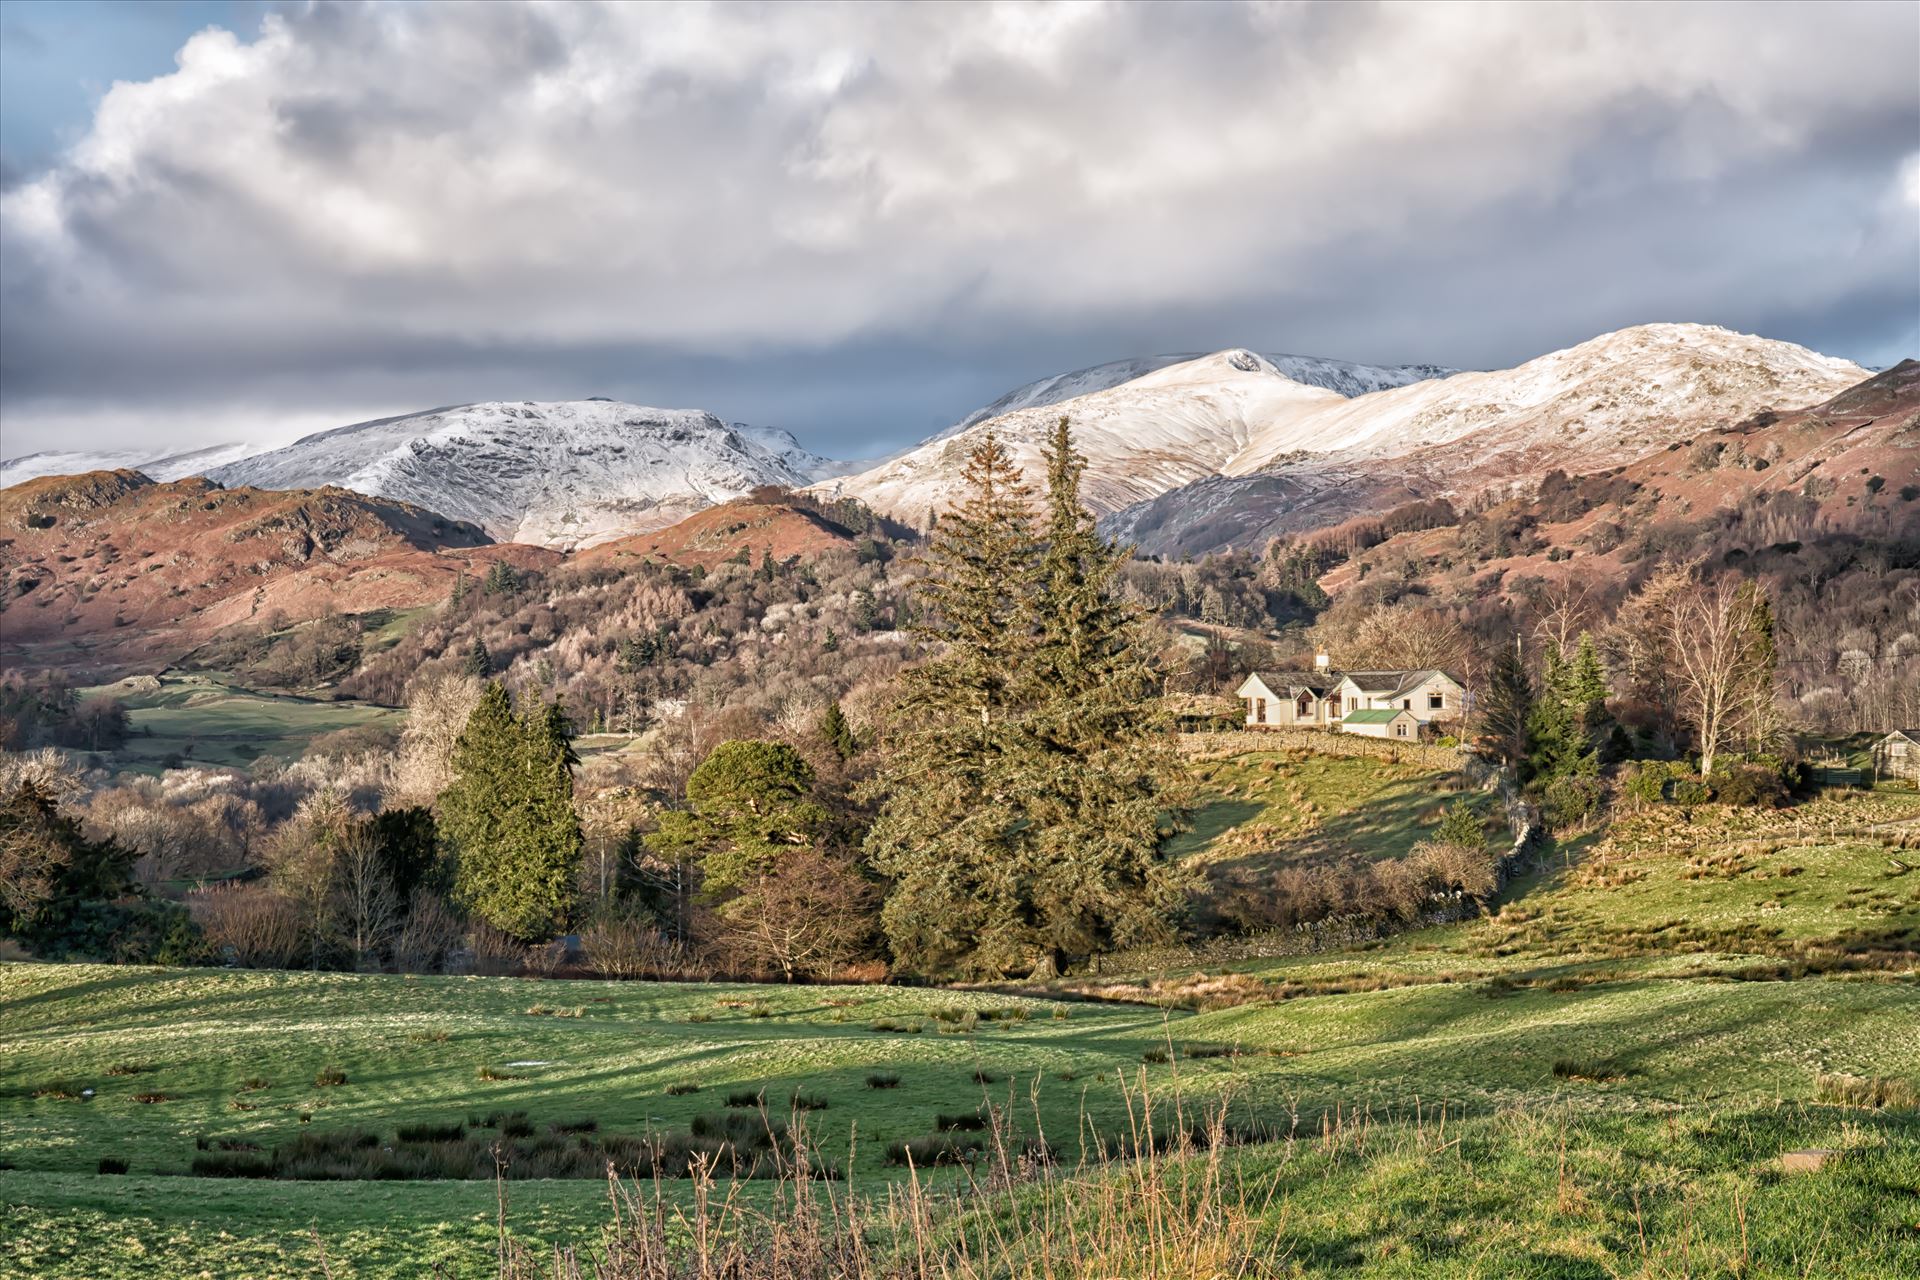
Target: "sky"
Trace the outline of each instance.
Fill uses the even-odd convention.
[[[1501,368],[1619,327],[1662,320],[1723,324],[1881,367],[1920,352],[1920,4],[1712,5],[1215,4],[883,5],[64,3],[0,0],[0,456],[67,448],[179,450],[228,441],[278,442],[304,431],[453,403],[602,395],[788,429],[828,456],[868,458],[908,445],[1030,379],[1130,355],[1240,347],[1375,362]]]

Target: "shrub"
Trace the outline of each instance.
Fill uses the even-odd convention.
[[[1779,770],[1756,764],[1741,764],[1722,771],[1717,769],[1711,780],[1715,799],[1722,803],[1739,806],[1778,808],[1788,801],[1788,787]]]
[[[1674,778],[1671,790],[1672,800],[1677,804],[1692,806],[1710,803],[1713,798],[1713,789],[1707,780],[1690,772],[1678,773]]]
[[[899,1086],[901,1078],[897,1073],[874,1073],[868,1075],[865,1080],[866,1087],[873,1089],[892,1089]]]
[[[687,1081],[678,1081],[667,1084],[665,1092],[668,1096],[682,1096],[698,1092],[701,1087],[698,1083]]]
[[[325,1088],[336,1087],[347,1083],[348,1078],[344,1070],[336,1066],[328,1066],[317,1073],[313,1082],[315,1088]]]
[[[764,1099],[764,1091],[737,1090],[729,1093],[725,1101],[725,1105],[730,1108],[758,1108],[762,1106]]]
[[[1557,829],[1577,827],[1589,820],[1598,812],[1605,786],[1597,776],[1562,776],[1551,779],[1546,785],[1543,796],[1543,814],[1550,826]]]
[[[927,1137],[897,1141],[889,1144],[886,1154],[886,1164],[895,1167],[924,1167],[968,1163],[985,1149],[985,1138],[977,1136],[963,1138],[950,1133]]]
[[[97,1173],[101,1175],[126,1175],[129,1169],[128,1161],[121,1159],[108,1157],[100,1159],[97,1165]]]
[[[1659,804],[1665,799],[1668,771],[1664,762],[1636,762],[1624,769],[1623,794],[1637,806],[1647,807]]]
[[[810,1094],[797,1089],[789,1098],[789,1109],[799,1111],[827,1110],[830,1104],[826,1097],[816,1094]]]
[[[396,1137],[399,1141],[414,1143],[459,1141],[465,1137],[465,1126],[459,1123],[445,1124],[422,1123],[398,1127]]]

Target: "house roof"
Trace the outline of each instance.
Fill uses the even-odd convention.
[[[1385,724],[1390,723],[1399,716],[1411,714],[1402,709],[1381,708],[1377,709],[1363,709],[1350,712],[1342,720],[1342,724]]]
[[[1920,729],[1896,729],[1887,734],[1887,738],[1901,737],[1916,745],[1920,745]]]
[[[1295,670],[1253,672],[1271,690],[1278,692],[1283,690],[1295,698],[1302,692],[1312,692],[1318,697],[1333,689],[1340,681],[1340,676],[1326,673]]]
[[[1351,671],[1342,673],[1345,678],[1351,680],[1360,691],[1370,696],[1397,696],[1410,691],[1437,675],[1464,687],[1463,682],[1441,669],[1420,669],[1395,671]]]

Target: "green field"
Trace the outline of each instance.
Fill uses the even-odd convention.
[[[292,694],[247,689],[214,674],[168,675],[161,677],[159,689],[144,690],[112,685],[81,690],[82,695],[103,694],[119,698],[128,708],[132,733],[124,747],[112,754],[116,766],[154,771],[170,763],[244,767],[263,757],[292,761],[303,755],[317,737],[340,730],[372,726],[399,729],[405,712],[358,702],[334,702]]]
[[[1374,858],[1401,857],[1438,822],[1451,796],[1447,789],[1449,774],[1367,756],[1339,757],[1289,750],[1197,761],[1188,766],[1198,791],[1191,829],[1176,838],[1170,848],[1204,863],[1238,862],[1248,865],[1271,865],[1291,861],[1350,856]]]
[[[1230,1239],[1275,1261],[1274,1274],[1497,1277],[1920,1275],[1920,911],[1920,871],[1906,871],[1920,800],[1880,795],[1826,799],[1780,814],[1705,809],[1626,817],[1510,889],[1494,915],[1327,954],[1265,955],[1257,938],[1230,956],[1168,958],[1027,994],[882,987],[801,988],[7,965],[0,979],[0,1270],[47,1276],[316,1275],[375,1277],[492,1275],[493,1182],[287,1182],[190,1177],[197,1138],[240,1139],[268,1149],[303,1132],[454,1122],[495,1109],[524,1109],[538,1126],[591,1118],[604,1134],[680,1131],[738,1091],[763,1092],[777,1110],[798,1089],[828,1102],[805,1120],[824,1153],[873,1194],[903,1177],[885,1158],[888,1142],[933,1134],[937,1116],[997,1102],[1074,1158],[1079,1134],[1123,1129],[1139,1089],[1295,1139],[1235,1149],[1223,1163],[1242,1202]],[[523,1240],[592,1242],[606,1219],[606,1186],[595,1179],[508,1181],[510,1229]],[[1055,1186],[989,1201],[969,1221],[1085,1213]],[[1427,820],[1413,779],[1363,774],[1337,784],[1396,797],[1410,832]],[[1807,1146],[1842,1153],[1820,1173],[1784,1175],[1778,1157]],[[1329,771],[1293,784],[1336,795]],[[101,1158],[126,1159],[127,1176],[95,1174]],[[1234,1056],[1190,1056],[1193,1046],[1233,1046]],[[898,1074],[897,1089],[868,1088],[874,1072]],[[1240,761],[1242,792],[1266,763]],[[1864,1085],[1896,1105],[1860,1106]],[[684,1205],[688,1184],[667,1182],[663,1194]],[[339,1068],[346,1082],[318,1087],[322,1069]],[[1332,802],[1316,825],[1344,820]]]

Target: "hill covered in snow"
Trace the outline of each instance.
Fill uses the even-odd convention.
[[[1278,533],[1321,526],[1418,498],[1464,496],[1494,486],[1535,481],[1550,468],[1579,474],[1618,465],[1765,409],[1789,410],[1822,402],[1870,376],[1861,366],[1795,345],[1697,324],[1655,324],[1620,330],[1506,370],[1466,373],[1326,404],[1313,413],[1273,419],[1251,430],[1247,444],[1210,476],[1150,498],[1110,518],[1106,527],[1150,554],[1178,554],[1255,545]]]
[[[290,445],[213,469],[208,477],[222,484],[272,489],[307,489],[330,485],[410,502],[448,517],[477,524],[497,539],[565,549],[668,526],[698,511],[768,485],[799,487],[834,473],[836,464],[810,453],[786,432],[728,424],[703,411],[650,408],[608,400],[481,403],[350,425],[304,437]]]
[[[816,486],[820,493],[856,497],[883,514],[923,526],[951,501],[967,456],[983,432],[992,429],[1031,478],[1041,472],[1040,449],[1054,423],[1064,414],[1073,420],[1076,447],[1088,460],[1082,494],[1095,513],[1107,513],[1218,472],[1263,430],[1278,427],[1345,401],[1346,389],[1390,385],[1450,372],[1435,366],[1402,366],[1389,369],[1293,356],[1267,357],[1241,348],[1207,355],[1146,357],[1107,364],[1034,382],[1007,394],[932,440],[861,473]]]

